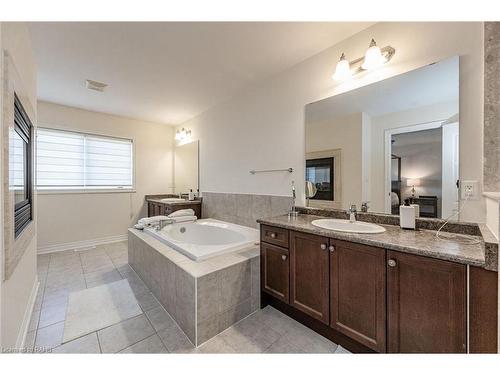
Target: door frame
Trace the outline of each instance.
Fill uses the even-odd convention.
[[[390,196],[391,188],[391,153],[392,145],[391,140],[393,135],[440,128],[446,119],[418,124],[408,125],[384,130],[384,169],[385,177],[384,200],[384,210],[386,214],[391,214],[391,194]]]

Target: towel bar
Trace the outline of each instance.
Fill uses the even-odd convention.
[[[274,172],[287,172],[291,173],[293,172],[293,168],[288,168],[284,169],[278,169],[260,170],[250,170],[250,173],[253,174],[259,173]]]

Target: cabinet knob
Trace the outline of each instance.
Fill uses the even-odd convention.
[[[325,244],[321,244],[320,247],[322,250],[326,250],[327,249],[327,245]]]
[[[388,266],[393,267],[397,266],[396,265],[396,261],[392,259],[389,259],[388,262]]]
[[[282,255],[281,257],[284,262],[287,258],[287,256],[286,255]]]
[[[333,245],[330,245],[329,247],[329,251],[332,252],[334,252],[335,248]]]
[[[270,237],[274,239],[276,236],[276,234],[274,233],[270,233]]]

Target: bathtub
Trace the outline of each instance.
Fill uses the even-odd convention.
[[[220,255],[243,249],[259,243],[259,231],[255,229],[213,219],[202,219],[195,222],[185,223],[180,223],[168,225],[159,231],[153,228],[145,228],[144,231],[153,237],[178,251],[184,255],[196,261],[202,261]]]

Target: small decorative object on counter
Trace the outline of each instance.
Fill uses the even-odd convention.
[[[416,222],[415,217],[416,219],[416,208],[413,206],[411,206],[408,199],[406,199],[404,205],[400,206],[400,225],[402,229],[408,229],[415,230],[416,226],[415,224]]]

